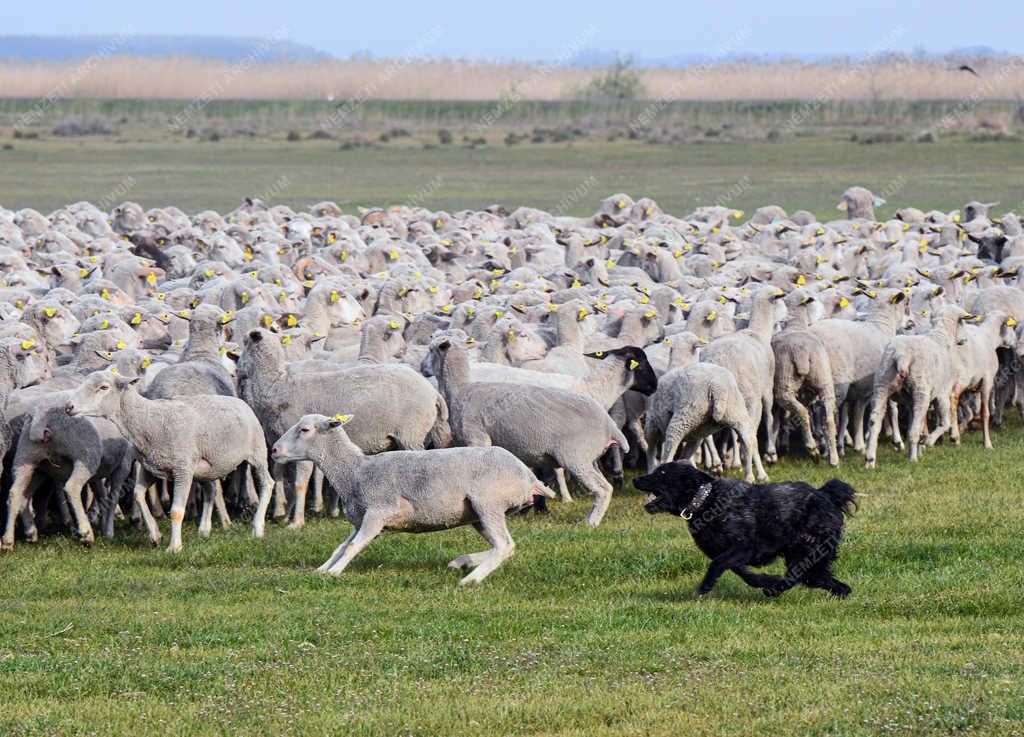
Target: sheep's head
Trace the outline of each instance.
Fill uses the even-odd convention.
[[[843,193],[837,208],[847,212],[848,220],[860,219],[875,220],[874,208],[885,204],[886,200],[873,194],[868,190],[862,187],[851,187]]]
[[[109,417],[116,414],[120,405],[121,397],[137,379],[131,380],[107,370],[92,372],[81,385],[72,394],[65,407],[66,414],[75,416]]]
[[[271,458],[275,463],[288,463],[306,460],[317,460],[321,455],[316,451],[321,445],[321,439],[331,434],[345,435],[345,431],[341,428],[352,420],[352,415],[338,414],[331,418],[317,414],[309,414],[304,416],[284,433],[272,447]]]
[[[650,396],[656,390],[658,381],[657,376],[650,364],[643,349],[635,346],[628,346],[612,350],[589,354],[584,354],[588,357],[608,360],[614,358],[622,361],[623,369],[629,381],[629,388],[642,394]]]

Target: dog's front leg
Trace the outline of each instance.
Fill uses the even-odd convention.
[[[698,594],[703,596],[711,590],[724,572],[729,569],[745,566],[749,561],[749,555],[745,550],[731,549],[719,555],[712,559],[705,575],[698,589]]]
[[[776,586],[782,582],[782,578],[772,574],[763,574],[757,573],[744,566],[737,566],[730,569],[735,573],[748,585],[754,588],[762,589],[768,587]]]

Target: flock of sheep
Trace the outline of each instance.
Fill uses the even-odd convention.
[[[613,194],[592,217],[562,217],[531,208],[441,212],[404,206],[345,214],[330,201],[301,212],[251,199],[227,215],[123,204],[107,213],[84,201],[46,215],[0,209],[0,454],[3,458],[3,549],[63,525],[91,544],[96,526],[109,537],[119,516],[144,524],[154,545],[163,540],[156,518],[170,516],[170,550],[181,549],[183,519],[194,513],[201,536],[254,508],[253,533],[262,537],[267,511],[300,527],[307,509],[347,518],[357,528],[321,569],[336,575],[377,534],[386,530],[425,531],[473,523],[493,549],[452,560],[453,568],[476,567],[463,581],[480,581],[515,549],[504,522],[507,510],[543,504],[549,482],[570,502],[569,478],[595,498],[586,522],[599,525],[624,468],[688,458],[714,472],[742,467],[748,481],[762,480],[782,449],[839,464],[851,445],[873,467],[882,433],[917,460],[921,449],[978,421],[988,448],[990,422],[999,423],[1009,403],[1024,411],[1022,351],[1024,232],[1016,214],[992,217],[989,205],[973,202],[953,213],[902,208],[888,222],[874,219],[880,198],[855,186],[841,196],[845,218],[822,223],[810,213],[763,206],[750,216],[716,205],[677,218],[651,200]]]

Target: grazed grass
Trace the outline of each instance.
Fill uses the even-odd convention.
[[[670,213],[683,214],[716,201],[748,211],[774,202],[790,210],[809,209],[825,220],[841,216],[834,207],[842,190],[857,183],[887,195],[890,204],[878,212],[887,218],[901,205],[948,210],[971,200],[1001,201],[1001,208],[1021,210],[1024,148],[1013,142],[974,143],[953,137],[934,144],[901,143],[861,145],[836,135],[820,135],[775,143],[716,144],[669,146],[620,141],[506,146],[497,142],[478,148],[453,145],[424,150],[419,143],[343,151],[333,141],[228,140],[217,143],[183,139],[116,143],[110,140],[18,140],[13,150],[0,151],[0,204],[9,208],[33,207],[45,212],[81,199],[133,199],[148,207],[174,204],[191,213],[211,207],[223,212],[237,206],[244,197],[270,192],[271,200],[302,208],[325,199],[335,200],[352,213],[356,205],[381,206],[409,201],[422,191],[428,195],[416,204],[451,210],[502,203],[511,208],[523,205],[552,208],[591,178],[597,182],[585,196],[567,203],[567,214],[593,214],[600,198],[618,191],[653,197]],[[129,177],[134,184],[120,196]],[[441,187],[429,186],[440,175]]]
[[[172,731],[179,734],[666,734],[737,735],[1018,734],[1023,718],[1020,600],[1024,590],[1024,492],[1018,479],[1024,436],[1018,426],[997,436],[997,450],[985,452],[973,433],[964,448],[936,447],[916,466],[886,451],[877,472],[865,472],[853,457],[840,472],[862,492],[860,512],[850,522],[837,571],[855,590],[843,603],[802,588],[770,601],[728,573],[704,601],[692,593],[706,565],[678,519],[645,515],[641,496],[630,489],[616,498],[603,526],[593,531],[581,524],[586,502],[555,507],[550,517],[512,520],[518,554],[476,590],[458,590],[446,560],[483,545],[471,531],[380,538],[336,581],[312,572],[349,529],[342,521],[316,519],[300,533],[273,528],[264,542],[253,541],[240,526],[201,542],[190,526],[183,555],[150,550],[141,534],[126,529],[87,552],[60,538],[6,555],[0,623],[0,724],[11,734],[118,734]],[[774,477],[824,481],[831,470],[791,459],[773,470]]]

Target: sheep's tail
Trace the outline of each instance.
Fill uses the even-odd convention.
[[[902,379],[906,379],[909,374],[912,361],[910,356],[901,353],[894,356],[894,364],[897,375]]]
[[[856,493],[855,488],[835,477],[820,487],[820,491],[824,492],[841,512],[847,516],[852,516],[854,511],[858,506],[855,499]]]
[[[611,429],[608,447],[615,445],[619,446],[623,453],[628,453],[630,449],[628,441],[620,428],[612,421],[610,424]]]
[[[449,408],[443,396],[439,392],[435,398],[436,416],[435,422],[428,434],[427,440],[429,448],[445,448],[450,446],[452,442],[452,435],[449,418]]]

